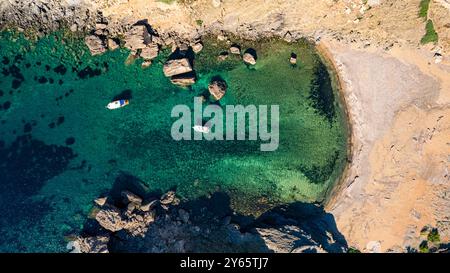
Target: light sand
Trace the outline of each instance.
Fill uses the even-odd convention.
[[[450,111],[449,90],[450,77],[447,71],[449,66],[445,64],[435,65],[425,51],[396,47],[390,52],[383,52],[376,49],[359,50],[334,42],[324,42],[334,57],[340,74],[353,128],[353,157],[346,177],[327,207],[335,216],[338,227],[351,245],[365,251],[371,251],[368,247],[375,241],[381,244],[379,251],[393,250],[398,252],[408,246],[417,247],[420,229],[426,225],[439,226],[442,240],[449,240],[448,222],[450,214],[449,178],[450,150]]]

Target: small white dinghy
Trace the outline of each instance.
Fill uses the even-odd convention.
[[[125,106],[129,104],[129,100],[118,100],[111,102],[105,107],[111,110],[120,108]]]
[[[191,127],[195,130],[193,131],[204,133],[208,133],[210,132],[210,128],[206,126],[194,125],[196,126]]]

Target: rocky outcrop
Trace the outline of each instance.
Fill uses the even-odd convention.
[[[209,83],[208,88],[208,90],[212,97],[216,100],[220,100],[225,94],[228,86],[227,86],[226,82],[222,79],[216,78],[218,79],[214,79]]]
[[[251,65],[255,65],[256,64],[256,60],[254,56],[248,52],[243,55],[243,61],[247,64]]]
[[[203,48],[203,44],[200,42],[195,43],[193,46],[192,44],[192,49],[194,53],[199,53]]]
[[[310,235],[306,233],[298,227],[290,225],[286,225],[278,228],[269,228],[263,229],[259,228],[255,229],[264,241],[269,249],[275,252],[280,253],[302,252],[313,253],[322,253],[326,252],[320,245],[320,244],[312,239]]]
[[[107,245],[109,241],[109,236],[104,236],[98,235],[100,236],[86,237],[78,237],[74,240],[69,242],[67,245],[67,249],[72,253],[108,253],[108,247]]]
[[[235,54],[240,55],[241,51],[240,52],[240,47],[237,45],[232,45],[230,48],[230,50],[231,54]]]
[[[188,59],[187,58],[184,58],[180,59],[175,59],[167,61],[164,65],[163,68],[164,75],[167,77],[171,77],[172,76],[190,72],[193,71],[192,67]]]
[[[98,55],[104,53],[106,50],[106,46],[103,40],[99,37],[95,35],[90,35],[85,38],[85,42],[88,47],[91,54],[92,55]]]
[[[119,48],[119,44],[118,43],[115,39],[109,38],[107,40],[107,46],[109,50],[113,51],[118,48]]]
[[[99,210],[95,217],[95,223],[100,227],[96,228],[93,223],[87,224],[88,230],[83,231],[84,236],[78,236],[66,246],[74,253],[103,252],[152,252],[156,253],[169,252],[183,253],[192,252],[345,252],[347,248],[345,241],[336,229],[331,215],[324,213],[322,208],[309,204],[301,204],[277,208],[269,211],[249,222],[249,218],[232,211],[230,207],[228,196],[224,193],[217,192],[208,197],[203,197],[192,201],[182,202],[177,198],[175,191],[170,191],[159,197],[153,196],[138,195],[128,189],[124,190],[116,188],[117,194],[111,193],[107,198],[106,204],[93,210]],[[129,210],[130,204],[141,204]]]
[[[6,27],[11,25],[17,27],[21,30],[33,32],[39,36],[41,36],[57,29],[68,26],[72,32],[86,32],[91,30],[102,17],[93,6],[90,1],[59,1],[37,0],[32,1],[13,0],[9,1],[1,1],[0,6],[0,28]]]
[[[151,41],[151,37],[145,25],[134,25],[125,35],[125,47],[133,51],[134,50],[143,49],[147,47],[147,46]]]
[[[152,43],[147,45],[146,46],[146,47],[141,50],[140,57],[147,61],[150,60],[152,60],[157,57],[159,52],[159,48],[157,44]]]
[[[111,206],[104,207],[96,213],[95,218],[100,225],[107,230],[114,232],[118,231],[124,228],[126,224],[125,220],[123,219],[122,212],[114,206],[110,205]]]
[[[289,60],[292,65],[298,64],[297,63],[297,55],[295,53],[291,53],[291,56]]]

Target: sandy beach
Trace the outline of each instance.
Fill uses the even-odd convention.
[[[448,209],[450,201],[446,195],[449,189],[448,167],[449,139],[449,88],[448,65],[443,63],[438,65],[428,61],[423,51],[397,47],[388,52],[375,49],[356,49],[341,43],[326,40],[321,43],[332,54],[340,79],[352,126],[352,157],[346,175],[327,205],[328,210],[335,216],[338,226],[350,244],[363,251],[372,252],[399,251],[409,245],[419,244],[420,230],[427,225],[445,227],[448,223]],[[447,228],[441,228],[443,238],[449,237]]]

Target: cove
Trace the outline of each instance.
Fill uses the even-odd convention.
[[[228,141],[233,140],[250,141],[257,140],[257,135],[262,140],[270,142],[259,145],[261,151],[274,151],[278,148],[279,140],[279,105],[270,105],[270,131],[268,128],[268,105],[259,105],[258,108],[254,105],[242,106],[244,105],[227,105],[223,107],[213,104],[208,105],[203,109],[202,97],[194,97],[193,121],[192,121],[191,112],[190,108],[185,105],[177,105],[172,110],[171,116],[179,119],[174,122],[172,126],[171,135],[174,140],[226,140]],[[197,126],[203,126],[203,118],[209,119],[204,125],[208,132],[192,130],[192,122]],[[191,133],[193,131],[193,138]]]
[[[162,67],[171,51],[163,51],[148,69],[142,69],[140,60],[125,65],[129,51],[122,49],[91,57],[82,39],[59,32],[31,43],[20,35],[3,32],[0,42],[0,204],[3,208],[0,218],[0,251],[37,252],[64,252],[64,236],[80,231],[92,207],[92,200],[108,191],[117,179],[140,181],[149,191],[160,192],[175,188],[181,199],[189,200],[221,191],[228,193],[233,208],[245,214],[260,212],[275,205],[297,201],[322,202],[344,169],[347,151],[347,129],[342,107],[328,71],[312,45],[305,41],[289,44],[279,40],[263,40],[256,42],[235,40],[244,48],[254,48],[258,54],[256,66],[246,66],[239,56],[232,54],[222,62],[216,58],[230,46],[213,38],[204,38],[204,49],[195,56],[194,65],[198,81],[188,89],[174,86],[163,74]],[[229,105],[279,105],[279,145],[276,151],[268,153],[258,150],[263,141],[174,141],[171,136],[171,126],[176,119],[170,116],[174,105],[187,105],[193,110],[193,98],[205,93],[211,79],[219,76],[227,82],[228,91],[216,105],[223,108]],[[108,111],[104,105],[117,98],[130,99],[130,105],[116,111]],[[288,62],[292,52],[298,55],[298,63],[294,67]]]

